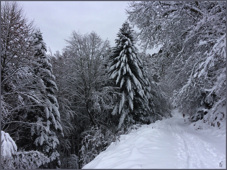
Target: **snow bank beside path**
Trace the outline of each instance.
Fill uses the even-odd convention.
[[[83,167],[83,169],[103,169],[101,168],[110,169],[114,168],[131,169],[146,169],[169,168],[175,169],[176,168],[181,168],[185,169],[190,168],[221,168],[226,169],[226,139],[225,128],[219,129],[213,128],[196,130],[193,126],[188,124],[177,110],[172,111],[173,117],[168,119],[162,120],[149,125],[144,125],[140,128],[126,135],[121,135],[120,140],[111,144],[106,150],[101,153],[92,161]]]

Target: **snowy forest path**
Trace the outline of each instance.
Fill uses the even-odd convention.
[[[187,121],[177,110],[173,110],[172,113],[173,117],[156,122],[149,125],[144,125],[138,129],[131,132],[125,135],[121,135],[120,140],[111,144],[106,150],[101,153],[92,161],[83,167],[85,169],[100,168],[113,168],[130,169],[134,168],[139,169],[176,168],[188,169],[189,168],[226,168],[225,159],[225,138],[224,131],[214,130],[208,129],[196,130],[194,126]]]

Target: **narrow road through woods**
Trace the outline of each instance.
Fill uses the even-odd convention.
[[[177,110],[172,110],[173,117],[168,119],[161,120],[149,125],[144,125],[140,128],[120,137],[120,141],[112,143],[105,151],[101,153],[92,161],[85,166],[84,169],[95,168],[120,168],[127,169],[134,168],[138,169],[173,168],[224,168],[226,167],[225,144],[225,130],[211,129],[203,129],[197,130],[185,120]]]

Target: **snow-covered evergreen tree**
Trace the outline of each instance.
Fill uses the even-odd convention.
[[[50,60],[46,54],[46,46],[43,40],[42,34],[38,30],[33,37],[34,45],[33,43],[34,51],[34,60],[33,62],[35,79],[34,83],[36,88],[33,91],[37,98],[37,104],[34,115],[36,122],[35,126],[31,126],[31,133],[35,138],[34,144],[36,145],[36,149],[43,153],[49,157],[51,162],[48,166],[51,168],[55,168],[60,166],[59,155],[57,148],[59,144],[59,141],[57,135],[61,133],[63,136],[62,129],[60,118],[59,107],[58,102],[55,96],[56,91],[58,90],[57,86],[55,82],[55,77],[52,72],[52,65],[50,64]]]
[[[130,26],[128,22],[125,22],[117,35],[118,37],[116,40],[116,46],[113,50],[111,55],[110,60],[111,61],[109,70],[110,78],[115,81],[116,86],[120,87],[121,98],[119,103],[115,107],[112,113],[114,115],[117,113],[121,114],[120,119],[118,126],[118,130],[121,127],[125,120],[127,120],[127,124],[137,123],[142,122],[146,122],[148,121],[147,117],[149,116],[148,101],[146,91],[147,93],[146,87],[148,84],[144,76],[142,67],[142,63],[137,54],[137,50],[134,44],[133,31]]]

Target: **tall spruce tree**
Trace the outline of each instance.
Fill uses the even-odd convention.
[[[129,125],[135,123],[147,123],[149,118],[148,95],[148,87],[147,89],[148,84],[147,80],[144,75],[142,67],[142,63],[137,54],[137,50],[134,44],[133,31],[130,26],[128,22],[125,22],[119,32],[116,41],[116,45],[113,49],[112,54],[110,57],[110,66],[109,70],[110,78],[114,80],[116,85],[120,88],[121,99],[118,101],[120,101],[115,107],[112,113],[114,115],[118,113],[120,114],[120,118],[118,126],[119,130],[122,126],[122,124]]]
[[[34,83],[36,84],[35,88],[33,92],[35,93],[38,100],[37,101],[36,111],[34,116],[36,119],[36,125],[31,127],[31,133],[35,139],[34,143],[36,147],[36,149],[43,153],[49,157],[51,162],[48,164],[48,168],[55,168],[60,166],[60,161],[59,156],[60,156],[57,149],[59,144],[59,141],[57,136],[61,133],[63,136],[62,129],[60,118],[59,107],[58,102],[55,96],[56,91],[58,90],[57,86],[55,82],[55,77],[52,72],[52,66],[49,58],[46,54],[46,46],[43,39],[41,32],[37,30],[33,37],[34,45],[33,43],[34,51],[34,58],[33,63],[35,79]]]

